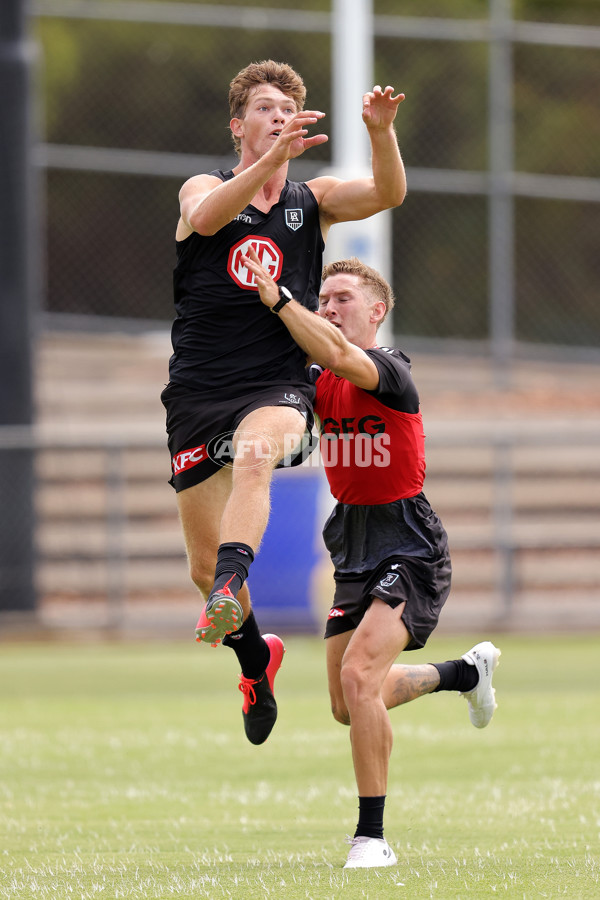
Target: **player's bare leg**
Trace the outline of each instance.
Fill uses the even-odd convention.
[[[410,637],[400,617],[401,608],[393,609],[375,597],[363,619],[350,640],[344,655],[340,673],[340,681],[350,721],[350,734],[354,766],[359,796],[380,796],[386,794],[389,758],[391,753],[393,738],[391,723],[382,694],[382,689],[389,670],[398,655],[409,642]]]
[[[232,469],[224,466],[209,478],[191,487],[177,493],[178,512],[183,531],[191,578],[203,595],[207,596],[214,579],[214,570],[220,538],[221,522],[224,510],[232,490]]]
[[[296,409],[284,407],[265,407],[251,413],[241,423],[234,436],[235,460],[224,470],[225,474],[209,485],[209,492],[200,490],[182,505],[188,551],[196,582],[208,598],[196,628],[197,640],[209,642],[215,647],[220,641],[234,649],[242,669],[239,686],[245,696],[242,711],[246,736],[254,744],[264,743],[277,719],[277,706],[274,696],[274,679],[281,665],[285,649],[280,638],[275,635],[262,636],[252,612],[245,579],[268,522],[270,503],[270,485],[275,464],[299,444],[306,428],[305,420]]]
[[[407,665],[392,662],[408,644],[411,638],[400,618],[404,605],[393,610],[375,597],[363,620],[357,629],[327,639],[327,667],[332,710],[336,720],[351,726],[351,741],[360,807],[360,818],[345,868],[393,865],[395,855],[383,837],[383,813],[392,740],[391,727],[387,710],[411,701],[439,689],[460,691],[468,700],[470,720],[477,727],[485,727],[493,715],[495,699],[491,681],[500,653],[489,641],[478,644],[460,659],[441,664]]]
[[[231,468],[224,467],[208,479],[177,494],[179,515],[183,530],[191,578],[206,600],[212,587],[220,539],[221,522],[224,510],[232,490],[232,473]],[[237,594],[235,610],[237,621],[233,619],[231,631],[235,630],[250,613],[251,607],[248,589],[245,583]],[[220,641],[223,635],[216,635]]]
[[[241,422],[235,434],[233,443],[236,454],[232,471],[232,489],[222,515],[220,533],[220,542],[241,541],[257,550],[262,539],[268,520],[270,508],[270,485],[274,468],[280,460],[299,445],[306,428],[305,418],[293,407],[262,407],[248,414]]]
[[[396,664],[392,666],[385,680],[382,692],[383,699],[388,710],[411,701],[428,693],[440,690],[456,690],[468,701],[469,717],[472,724],[478,728],[484,728],[489,724],[497,707],[492,678],[501,654],[500,650],[487,640],[474,646],[459,659],[439,664],[409,665]]]
[[[244,418],[233,436],[234,460],[230,465],[231,477],[230,488],[221,516],[214,580],[196,629],[198,640],[216,643],[241,626],[241,613],[237,596],[248,575],[268,521],[270,506],[270,485],[275,464],[299,444],[305,429],[305,420],[296,409],[284,407],[263,407],[254,411]]]
[[[395,659],[411,639],[400,617],[401,609],[393,610],[375,597],[357,630],[327,639],[328,674],[331,699],[335,717],[341,722],[349,722],[352,753],[359,798],[359,819],[345,868],[385,866],[396,864],[396,856],[383,837],[383,814],[387,789],[388,769],[393,741],[391,722],[381,693],[387,674]]]

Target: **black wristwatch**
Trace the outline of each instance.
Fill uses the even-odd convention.
[[[278,287],[280,300],[272,307],[271,306],[271,311],[276,314],[280,312],[284,305],[294,298],[293,297],[290,291],[286,287],[279,285]]]

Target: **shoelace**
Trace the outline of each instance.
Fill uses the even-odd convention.
[[[247,679],[242,676],[238,685],[238,689],[244,694],[247,695],[248,699],[249,705],[255,705],[256,701],[256,694],[253,685],[257,684],[260,679],[255,680]]]
[[[349,858],[356,860],[356,859],[360,859],[364,856],[366,851],[367,841],[347,836],[346,840],[351,846],[349,853]]]

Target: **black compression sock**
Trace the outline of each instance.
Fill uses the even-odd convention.
[[[452,691],[469,692],[475,688],[479,680],[479,674],[476,667],[468,664],[465,660],[460,659],[437,664],[433,664],[440,674],[440,684],[431,692],[448,691]]]
[[[223,645],[231,647],[236,654],[244,676],[254,680],[258,678],[265,672],[270,660],[270,650],[268,645],[261,635],[253,612],[252,611],[239,629],[223,638]]]
[[[364,836],[372,838],[383,839],[383,820],[386,795],[380,796],[359,797],[359,818],[354,837],[360,836]]]
[[[221,544],[218,550],[214,584],[210,594],[227,586],[235,597],[248,577],[249,568],[254,559],[254,552],[251,547],[243,543],[230,542]]]

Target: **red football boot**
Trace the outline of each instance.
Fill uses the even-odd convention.
[[[214,648],[227,635],[239,629],[243,622],[243,610],[241,605],[228,588],[224,587],[210,596],[201,614],[196,627],[196,641],[210,643]]]
[[[274,634],[268,634],[263,636],[270,649],[270,661],[263,675],[257,679],[250,679],[240,674],[239,690],[245,695],[242,709],[246,736],[251,743],[257,745],[262,744],[268,737],[277,719],[277,705],[273,693],[275,677],[281,665],[285,649],[282,640]]]

